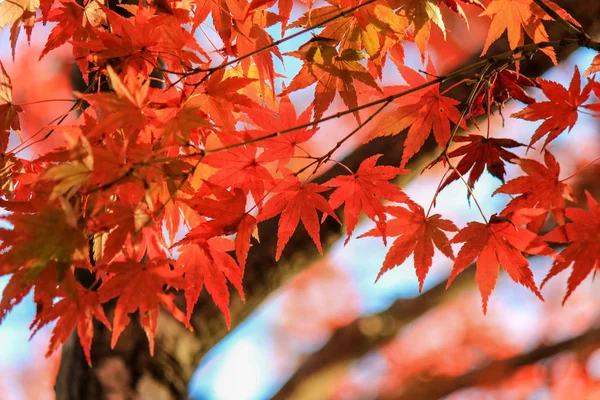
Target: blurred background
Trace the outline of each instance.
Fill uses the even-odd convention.
[[[480,297],[471,272],[465,271],[447,291],[444,287],[452,262],[437,254],[421,295],[411,259],[374,282],[387,250],[379,238],[352,239],[346,246],[337,242],[323,259],[311,265],[263,303],[261,307],[205,357],[189,387],[193,399],[467,399],[600,399],[600,290],[590,277],[581,284],[565,305],[561,305],[566,288],[567,271],[550,281],[543,291],[544,302],[503,274],[491,297],[487,315],[482,314]],[[44,357],[50,329],[43,329],[30,341],[28,327],[36,312],[30,295],[0,324],[0,399],[54,399],[52,387],[60,356]],[[7,30],[0,31],[0,56],[13,79],[15,103],[71,97],[71,53],[66,45],[37,63],[41,45],[51,27],[36,26],[30,47],[22,37],[15,62],[11,62]],[[479,53],[487,29],[486,20],[472,18],[478,10],[466,7],[471,23],[470,32],[459,18],[445,13],[449,34],[446,41],[434,30],[431,56],[439,72],[449,71]],[[600,154],[599,121],[582,114],[574,129],[549,146],[562,165],[561,177],[567,177]],[[466,222],[482,218],[467,201],[467,190],[459,180],[440,193],[434,211],[464,227]],[[524,106],[512,102],[490,119],[491,136],[508,137],[526,143],[537,124],[507,118]],[[22,121],[26,138],[69,108],[69,103],[52,103],[26,110]],[[444,171],[436,166],[404,188],[414,201],[427,208]],[[485,172],[474,190],[486,216],[496,213],[510,200],[506,195],[490,196],[501,183]],[[543,76],[568,86],[575,65],[585,71],[595,54],[581,49]],[[318,135],[306,146],[318,153],[354,127],[355,121],[350,117],[320,127],[329,133]],[[591,166],[569,180],[579,200],[587,189],[596,199],[600,199],[600,167]],[[534,257],[530,259],[536,282],[540,283],[550,267],[551,259]],[[298,112],[303,111],[313,97],[310,89],[291,96]],[[301,66],[287,57],[282,81],[287,84]],[[407,64],[420,69],[418,51],[407,45]],[[390,62],[385,84],[402,83]],[[302,37],[286,44],[282,52],[296,48],[311,37]],[[354,236],[373,228],[370,221],[362,223]],[[513,164],[508,169],[509,180],[521,170]],[[532,150],[527,157],[539,158],[539,151]],[[210,33],[201,40],[219,41]],[[528,92],[541,99],[539,89]],[[37,146],[31,155],[45,150]],[[0,288],[8,279],[0,278]],[[303,10],[295,8],[296,17]]]

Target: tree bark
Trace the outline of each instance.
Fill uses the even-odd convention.
[[[228,334],[222,315],[204,290],[195,308],[191,323],[194,329],[193,333],[165,313],[161,314],[157,331],[155,357],[149,357],[147,340],[142,330],[134,321],[123,332],[115,349],[110,349],[110,332],[100,326],[96,327],[92,348],[93,368],[88,368],[76,335],[72,336],[63,349],[61,365],[55,388],[56,398],[60,400],[97,399],[143,399],[164,400],[187,398],[187,385],[200,360],[214,345]],[[274,258],[277,238],[277,220],[270,220],[259,225],[261,244],[255,244],[250,252],[244,277],[245,303],[237,296],[232,296],[230,308],[233,327],[237,326],[265,299],[294,275],[308,266],[319,255],[312,241],[303,229],[299,229],[289,242],[280,260],[276,262]],[[375,140],[358,148],[342,161],[354,171],[364,159],[375,154],[383,154],[380,163],[398,165],[402,152],[404,134]],[[587,32],[594,33],[598,31],[600,2],[574,1],[557,1],[579,21]],[[329,217],[321,227],[322,247],[327,248],[342,236],[342,228]],[[436,145],[431,140],[407,167],[419,171],[424,162],[432,159],[431,155]],[[542,57],[538,62],[526,63],[532,68],[524,71],[528,76],[539,76],[552,66],[547,59]],[[322,182],[340,173],[339,167],[335,166],[316,180]],[[559,29],[550,29],[551,37],[555,38],[565,34]],[[464,91],[453,96],[459,99],[466,99]],[[564,50],[559,56],[562,60],[571,51]],[[402,177],[405,183],[415,175],[406,175]],[[479,56],[475,55],[464,64],[469,64]]]
[[[346,365],[393,340],[402,329],[421,316],[441,304],[448,299],[456,296],[474,284],[475,269],[470,267],[457,277],[450,288],[446,289],[446,281],[441,282],[422,294],[414,298],[396,300],[388,309],[372,315],[359,317],[348,325],[338,328],[322,348],[308,357],[273,397],[272,400],[282,400],[290,398],[297,388],[313,376],[332,370],[341,371],[345,368],[339,368],[340,364]]]

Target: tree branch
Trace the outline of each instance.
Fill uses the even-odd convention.
[[[505,359],[491,361],[486,365],[461,376],[455,377],[441,377],[425,380],[416,380],[396,395],[381,395],[378,400],[432,400],[439,399],[459,390],[474,386],[481,386],[498,384],[507,378],[519,368],[557,355],[563,352],[572,351],[580,353],[593,350],[600,346],[600,328],[596,327],[574,338],[551,345],[542,345],[526,353]]]
[[[446,281],[442,281],[427,291],[414,298],[396,300],[389,308],[376,314],[360,317],[349,324],[336,330],[326,344],[319,350],[306,359],[296,371],[272,398],[272,400],[286,399],[308,378],[337,364],[349,362],[357,359],[389,342],[396,337],[400,330],[427,312],[433,309],[448,299],[456,296],[467,288],[473,286],[474,282],[475,268],[471,266],[458,276],[450,287],[446,290]],[[376,328],[366,328],[372,325]]]

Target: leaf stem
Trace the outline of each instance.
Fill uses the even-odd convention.
[[[449,167],[450,168],[456,173],[463,182],[465,185],[469,193],[473,199],[480,213],[486,224],[488,224],[489,223],[475,195],[474,194],[473,190],[464,177],[452,164],[448,155],[445,155],[445,157]]]
[[[446,170],[442,176],[438,185],[434,193],[434,195],[431,201],[426,214],[426,218],[428,218],[432,209],[432,208],[436,202],[437,195],[439,194],[440,190],[441,187],[450,169],[446,169]]]
[[[595,163],[599,161],[600,161],[600,156],[599,156],[594,159],[586,164],[582,167],[577,169],[574,173],[565,178],[561,179],[560,182],[564,182],[572,178]]]
[[[511,60],[514,54],[525,52],[529,52],[534,53],[543,48],[564,46],[577,43],[577,39],[565,39],[538,43],[527,44],[505,52],[492,56],[486,57],[470,65],[458,69],[449,74],[440,77],[398,93],[366,103],[362,105],[342,111],[293,127],[271,133],[262,137],[205,151],[209,154],[228,150],[246,145],[255,143],[315,125],[353,113],[371,107],[392,101],[405,96],[434,85],[446,82],[480,67],[497,63],[497,62]]]
[[[77,100],[75,99],[44,99],[46,100],[41,100],[23,103],[17,104],[16,103],[13,105],[24,107],[22,106],[27,106],[45,103],[54,102],[77,102]]]
[[[314,175],[317,169],[324,163],[328,161],[331,157],[342,145],[345,142],[357,133],[361,129],[365,126],[377,116],[386,107],[391,103],[391,100],[384,103],[373,113],[364,121],[361,123],[352,131],[339,141],[336,144],[333,148],[324,155],[316,159],[295,173],[296,176],[312,166],[312,165],[317,164],[315,171],[311,174]]]

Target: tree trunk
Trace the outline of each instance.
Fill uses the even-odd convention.
[[[165,313],[161,314],[156,335],[155,356],[149,357],[147,340],[143,331],[135,321],[128,326],[122,334],[115,349],[110,349],[110,332],[100,325],[96,327],[92,348],[92,368],[88,367],[76,335],[72,336],[63,348],[61,364],[55,387],[56,400],[137,399],[166,400],[187,398],[187,386],[200,360],[214,345],[228,334],[222,315],[204,290],[195,308],[191,323],[194,329],[193,333],[186,330],[184,326]],[[249,255],[243,284],[246,295],[245,303],[237,296],[232,296],[230,304],[232,327],[237,326],[267,297],[297,273],[310,265],[318,255],[312,241],[303,229],[299,229],[289,242],[279,262],[274,260],[277,238],[277,220],[270,220],[259,225],[261,244],[254,243]],[[354,171],[365,158],[375,154],[383,154],[380,163],[398,165],[402,152],[404,134],[375,140],[357,149],[342,162]],[[587,32],[594,33],[599,31],[600,2],[562,0],[558,2],[580,22]],[[342,228],[330,218],[320,227],[324,248],[328,247],[342,236]],[[431,140],[407,167],[419,172],[425,162],[432,159],[432,152],[437,149]],[[524,73],[528,76],[539,76],[551,66],[547,58],[541,57],[538,62],[526,63]],[[316,180],[322,182],[340,173],[340,166],[335,166]],[[549,31],[553,39],[565,34],[560,27],[553,26]],[[465,99],[468,88],[452,94],[458,99]],[[574,48],[558,53],[563,60]],[[416,175],[405,175],[401,178],[405,184]],[[478,58],[478,53],[464,64],[468,65]],[[489,54],[497,52],[493,48]]]

